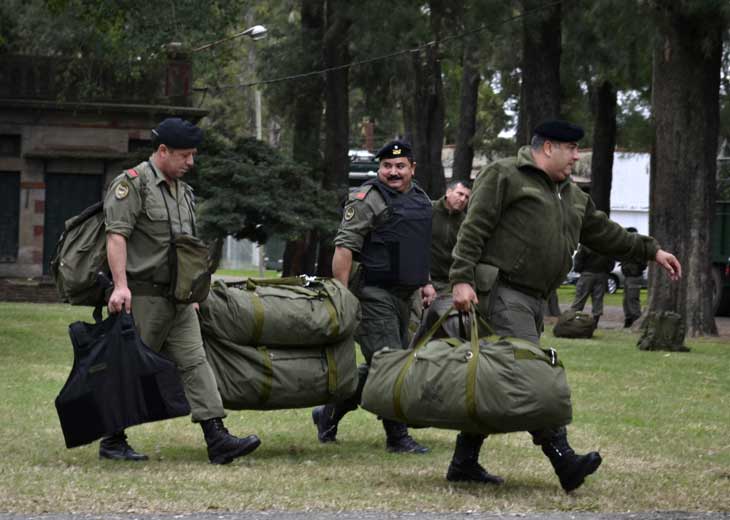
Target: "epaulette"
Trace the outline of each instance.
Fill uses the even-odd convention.
[[[364,185],[366,186],[361,186],[352,190],[349,194],[349,200],[364,200],[372,188],[372,185]]]
[[[139,173],[133,168],[124,171],[126,177],[131,180],[139,178]]]

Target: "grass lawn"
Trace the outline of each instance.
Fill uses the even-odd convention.
[[[456,432],[432,429],[413,430],[414,437],[432,449],[427,455],[391,455],[384,451],[384,435],[376,418],[362,409],[347,416],[340,426],[338,444],[319,445],[308,409],[267,412],[231,412],[226,422],[232,433],[257,433],[264,443],[255,453],[224,467],[208,465],[201,429],[184,418],[129,429],[131,444],[152,458],[146,463],[116,463],[97,459],[97,444],[66,450],[53,403],[71,368],[72,356],[66,325],[77,319],[90,320],[90,309],[58,305],[0,303],[0,512],[34,513],[71,511],[83,513],[302,510],[481,511],[495,512],[568,511],[633,512],[661,510],[730,511],[730,344],[706,339],[686,341],[691,353],[638,352],[635,334],[601,329],[594,340],[556,340],[548,329],[542,344],[557,347],[566,367],[574,398],[574,423],[569,427],[571,443],[580,452],[598,448],[605,459],[601,469],[571,496],[562,492],[547,460],[524,432],[488,438],[480,462],[507,482],[501,487],[449,483],[444,479]]]

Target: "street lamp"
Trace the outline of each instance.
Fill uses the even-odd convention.
[[[255,25],[232,35],[203,45],[192,49],[193,53],[210,48],[224,42],[244,36],[248,36],[253,40],[259,40],[267,36],[267,29],[261,25]]]

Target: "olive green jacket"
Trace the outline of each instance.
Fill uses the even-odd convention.
[[[157,171],[146,161],[119,175],[112,181],[104,201],[105,220],[107,233],[117,233],[127,238],[127,254],[126,271],[130,280],[149,282],[165,285],[170,283],[168,256],[170,240],[170,221],[174,234],[193,234],[194,220],[194,200],[192,188],[178,179],[174,184],[176,189],[171,190],[162,173]],[[169,209],[169,217],[165,204],[165,200]]]
[[[458,235],[449,276],[451,283],[467,282],[480,291],[488,291],[497,278],[530,294],[545,297],[560,285],[571,266],[571,257],[580,242],[600,253],[622,260],[653,260],[659,247],[653,238],[629,232],[596,209],[592,199],[569,179],[557,184],[543,171],[536,167],[529,146],[523,146],[517,156],[492,163],[481,172],[475,182],[467,215]]]
[[[466,215],[466,211],[456,212],[450,212],[445,203],[445,196],[437,200],[432,202],[433,211],[432,222],[431,265],[431,279],[435,282],[448,283],[449,277],[449,269],[452,263],[452,251],[455,244],[459,229]]]

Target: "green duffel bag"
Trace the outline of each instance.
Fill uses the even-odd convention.
[[[585,339],[592,338],[595,328],[592,316],[586,313],[570,309],[561,313],[553,329],[553,336],[567,338],[583,338]]]
[[[553,349],[543,350],[529,342],[510,338],[502,338],[494,342],[478,337],[476,314],[472,309],[470,316],[471,340],[466,342],[455,338],[429,341],[450,313],[445,313],[411,350],[381,350],[374,355],[362,398],[362,407],[380,416],[415,426],[429,426],[484,434],[539,430],[569,424],[572,419],[570,392],[563,366]]]
[[[276,279],[250,279],[239,285],[230,286],[219,280],[214,283],[207,298],[200,305],[200,320],[203,333],[240,345],[264,345],[271,348],[319,346],[344,340],[353,334],[360,321],[360,311],[358,299],[336,279],[302,276]]]
[[[208,360],[216,378],[224,407],[235,410],[250,409],[267,410],[309,407],[345,399],[356,391],[358,379],[354,338],[349,336],[336,343],[314,347],[298,347],[274,349],[238,345],[224,339],[203,335]]]

